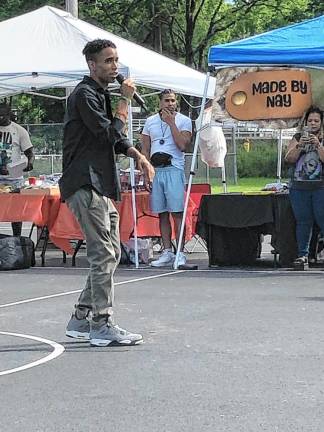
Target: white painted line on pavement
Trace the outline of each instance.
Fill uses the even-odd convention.
[[[46,296],[32,298],[19,301],[0,305],[0,308],[3,308],[17,305],[24,304],[37,301],[49,299],[77,293],[81,292],[82,291],[80,288],[79,290],[75,290],[66,292],[59,293]],[[157,275],[148,276],[124,281],[115,283],[115,285],[122,285],[141,281],[158,278],[164,276],[173,275],[185,272],[187,270],[177,270],[179,271],[174,271]]]
[[[68,267],[48,266],[37,266],[37,265],[33,267],[29,270],[35,269],[40,270],[38,269],[49,270],[65,270],[69,271],[70,270],[88,270],[89,272],[89,267],[74,267],[70,266]],[[123,268],[120,270],[127,272],[149,271],[153,271],[158,269],[158,267],[154,267],[156,268],[149,266],[146,267],[142,267],[136,268],[135,267]]]
[[[37,366],[50,361],[61,355],[65,350],[63,346],[53,341],[39,337],[24,334],[5,332],[0,331],[0,335],[4,335],[24,338],[33,340],[52,346],[54,349],[50,354],[34,362],[28,363],[22,366],[11,369],[0,371],[0,376],[8,375],[14,373],[18,372]]]
[[[36,301],[44,300],[49,298],[53,298],[62,296],[76,293],[81,292],[80,288],[79,290],[75,290],[62,293],[55,294],[46,296],[32,298],[10,303],[0,305],[0,308],[3,308],[16,305],[28,303]]]
[[[217,273],[232,274],[230,273],[239,274],[270,274],[274,276],[291,274],[296,275],[300,275],[321,274],[323,275],[324,268],[319,268],[317,271],[316,268],[308,269],[307,271],[303,270],[295,270],[292,268],[279,268],[275,269],[275,268],[267,270],[261,269],[228,269],[220,267],[221,268],[199,269],[191,271],[189,272],[194,273]]]
[[[273,268],[268,270],[262,269],[250,269],[244,268],[240,269],[236,268],[231,269],[229,268],[220,267],[218,268],[208,268],[193,270],[180,270],[183,271],[189,271],[194,274],[198,272],[203,273],[217,273],[232,274],[230,273],[239,274],[241,273],[246,274],[271,274],[275,276],[279,275],[296,274],[296,275],[301,274],[307,275],[312,274],[323,274],[324,268],[320,268],[317,270],[316,268],[308,269],[307,271],[295,270],[291,268]],[[57,269],[76,270],[74,269],[83,270],[88,270],[89,272],[89,267],[82,268],[80,267],[48,267],[36,266],[32,268],[43,269]],[[152,271],[152,267],[142,267],[137,269],[135,268],[125,268],[121,271],[129,272],[142,271]],[[176,273],[174,272],[168,274]]]

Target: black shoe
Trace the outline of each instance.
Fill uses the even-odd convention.
[[[308,260],[308,264],[310,268],[313,267],[317,267],[317,260],[318,259],[314,258],[309,257]]]
[[[301,256],[303,257],[298,257],[298,258],[294,260],[293,265],[294,270],[302,270],[302,271],[308,268],[308,260],[307,256]]]

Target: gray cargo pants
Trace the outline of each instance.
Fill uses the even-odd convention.
[[[86,313],[91,310],[94,316],[101,315],[111,315],[114,298],[114,289],[113,276],[120,258],[119,215],[114,205],[110,199],[97,193],[93,189],[87,188],[81,188],[66,200],[68,206],[78,221],[85,237],[87,248],[87,253],[90,269],[85,286],[78,300],[76,307]]]

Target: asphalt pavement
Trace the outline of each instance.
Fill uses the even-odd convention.
[[[0,273],[0,401],[1,431],[16,432],[114,431],[119,432],[249,432],[270,431],[295,432],[300,431],[323,432],[324,346],[324,272],[320,269],[296,272],[266,265],[248,269],[230,268],[208,269],[206,256],[202,254],[198,271],[178,271],[144,268],[138,270],[120,267],[116,275],[116,297],[115,318],[120,326],[144,334],[144,345],[129,347],[91,348],[87,342],[79,342],[65,337],[65,327],[86,277],[87,266],[83,250],[77,261],[78,267],[73,268],[70,261],[63,267],[58,251],[49,251],[45,267]]]

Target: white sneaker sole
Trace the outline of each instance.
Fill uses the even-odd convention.
[[[174,262],[175,261],[169,261],[171,262],[163,263],[156,263],[152,262],[151,261],[150,266],[159,268],[162,267],[172,267]]]
[[[75,331],[66,331],[66,336],[71,338],[83,340],[90,340],[90,336],[89,333],[83,333]]]
[[[141,339],[137,341],[126,340],[118,341],[114,340],[96,339],[90,339],[90,345],[92,346],[105,347],[111,344],[122,345],[138,345],[144,343],[143,339]]]

